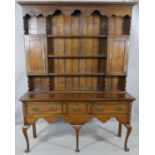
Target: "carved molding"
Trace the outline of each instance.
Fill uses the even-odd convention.
[[[71,124],[72,125],[83,125],[87,123],[92,119],[95,118],[102,122],[104,122],[104,123],[112,119],[116,119],[117,121],[122,123],[123,124],[128,124],[127,119],[125,121],[122,117],[118,116],[108,116],[104,117],[102,116],[98,117],[100,116],[96,117],[87,117],[83,120],[82,118],[80,122],[82,122],[81,124],[77,124],[73,123],[73,119],[68,118],[70,117],[65,117],[64,115],[64,117],[48,116],[47,117],[45,116],[43,117],[34,117],[29,120],[26,120],[26,125],[29,125],[34,123],[40,119],[42,119],[49,123],[51,123],[57,121],[57,120],[62,119],[67,123]],[[75,119],[74,122],[77,122],[78,123]]]
[[[45,17],[49,16],[47,15],[52,15],[58,10],[59,10],[65,15],[70,15],[72,14],[77,10],[81,12],[81,14],[88,16],[92,14],[95,11],[99,11],[101,15],[104,15],[109,17],[113,16],[113,15],[122,17],[127,16],[127,15],[131,17],[131,9],[128,5],[128,7],[124,6],[116,7],[115,5],[113,6],[109,6],[109,5],[93,7],[94,6],[87,6],[87,8],[80,6],[69,6],[63,5],[65,6],[45,5],[41,6],[35,5],[36,6],[27,5],[25,6],[23,6],[23,16],[29,15],[32,16],[36,16],[43,15]]]

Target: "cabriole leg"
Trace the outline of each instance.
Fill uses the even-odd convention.
[[[119,122],[118,129],[118,137],[121,137],[122,135],[122,123]]]
[[[79,145],[79,133],[81,126],[73,126],[76,132],[76,147],[75,151],[78,152],[80,152]]]
[[[33,136],[35,139],[37,137],[36,128],[36,124],[34,124],[36,123],[32,124]]]
[[[126,129],[127,127],[127,132],[124,146],[124,150],[128,152],[129,150],[128,146],[127,148],[128,139],[131,133],[132,127],[129,125],[125,125]]]
[[[25,137],[26,142],[27,146],[25,151],[26,153],[30,151],[29,146],[29,141],[27,131],[29,127],[30,126],[24,126],[22,129],[24,137]]]

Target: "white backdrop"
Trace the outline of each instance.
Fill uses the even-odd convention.
[[[15,48],[15,65],[16,69],[15,74],[15,94],[16,92],[15,99],[15,111],[16,117],[15,115],[16,120],[16,124],[19,124],[23,122],[22,109],[22,105],[19,101],[19,98],[26,92],[28,88],[27,87],[26,68],[25,61],[24,44],[23,35],[23,25],[22,10],[20,5],[16,4],[16,14],[15,23],[16,21],[15,30],[16,41]],[[139,8],[137,4],[133,9],[132,23],[131,26],[131,38],[129,50],[129,63],[128,68],[127,85],[126,90],[136,98],[136,100],[133,105],[133,115],[132,115],[134,120],[138,120],[139,116]]]

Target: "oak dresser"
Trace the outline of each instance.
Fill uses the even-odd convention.
[[[127,131],[124,146],[124,151],[129,151],[127,144],[129,136],[131,132],[131,113],[132,103],[135,99],[126,90],[126,83],[128,60],[128,53],[130,29],[131,22],[132,8],[136,3],[134,2],[126,2],[82,1],[84,2],[76,1],[36,1],[27,1],[23,0],[17,2],[22,6],[23,12],[23,20],[25,51],[27,72],[28,86],[29,90],[19,99],[23,104],[23,109],[24,121],[23,132],[27,146],[25,151],[28,152],[30,151],[29,141],[27,131],[30,126],[32,126],[33,132],[33,136],[37,138],[36,127],[36,121],[41,118],[45,119],[49,123],[53,122],[59,119],[63,119],[71,124],[74,128],[76,132],[76,147],[75,151],[79,153],[79,132],[82,125],[94,118],[96,118],[103,122],[110,120],[111,118],[115,118],[118,122],[118,136],[121,137],[122,124],[126,127]]]

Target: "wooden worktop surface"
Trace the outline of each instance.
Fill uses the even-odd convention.
[[[136,99],[130,95],[130,94],[126,92],[125,93],[121,93],[103,92],[97,92],[99,93],[93,92],[88,93],[78,92],[26,92],[20,99],[20,101],[26,101],[24,102],[33,101],[132,101]]]

